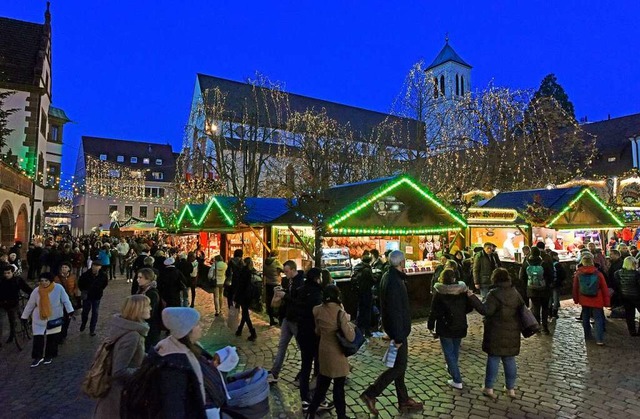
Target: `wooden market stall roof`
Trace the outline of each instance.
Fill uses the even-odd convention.
[[[425,187],[407,175],[400,175],[389,177],[349,184],[339,185],[325,190],[322,195],[325,202],[321,208],[325,229],[324,236],[387,235],[404,235],[427,234],[461,229],[467,226],[463,217],[457,212],[441,201]],[[305,216],[303,208],[293,208],[281,217],[272,222],[277,225],[310,225],[309,215]]]
[[[608,208],[604,202],[587,186],[578,187],[547,189],[537,189],[507,192],[501,192],[481,205],[481,208],[512,209],[528,218],[534,226],[551,228],[559,230],[570,229],[592,229],[619,228],[625,226],[620,218]]]

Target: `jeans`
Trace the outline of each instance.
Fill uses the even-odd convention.
[[[245,304],[247,305],[241,305],[241,320],[238,328],[237,333],[241,333],[244,327],[245,322],[252,336],[256,334],[250,317],[249,308],[249,303]]]
[[[184,307],[188,307],[189,305],[189,301],[188,288],[186,288],[180,291],[181,306]]]
[[[319,338],[313,329],[309,330],[299,329],[296,338],[301,354],[301,367],[299,377],[299,386],[300,396],[302,401],[310,401],[309,392],[309,383],[313,362],[317,355],[319,342]]]
[[[9,308],[4,308],[0,309],[1,310],[6,312],[9,323],[10,336],[15,338],[16,322],[16,318],[18,307],[11,307]],[[0,310],[0,338],[2,337],[3,321],[3,314]]]
[[[279,343],[278,344],[278,351],[274,360],[273,365],[271,372],[274,376],[278,376],[282,368],[286,354],[288,346],[291,340],[297,333],[297,323],[289,321],[285,318],[281,323]]]
[[[511,390],[515,388],[517,372],[517,368],[515,356],[505,357],[495,356],[489,355],[487,359],[485,382],[485,388],[489,389],[493,389],[498,373],[500,362],[501,360],[503,364],[506,384],[506,389]]]
[[[391,382],[395,382],[397,397],[399,403],[403,403],[409,400],[408,391],[404,381],[408,358],[408,345],[406,340],[398,349],[394,367],[386,370],[380,375],[374,383],[365,390],[365,394],[372,399],[378,397]]]
[[[59,334],[53,334],[49,335],[34,335],[33,338],[32,355],[32,359],[40,359],[44,358],[48,359],[56,357],[58,354],[58,342]]]
[[[623,303],[625,311],[625,316],[628,330],[631,335],[636,335],[637,331],[635,323],[635,319],[636,309],[640,310],[640,299],[636,298],[627,298],[623,297]]]
[[[549,301],[549,305],[552,309],[556,311],[559,309],[560,305],[560,289],[558,288],[553,288],[552,290],[552,294]]]
[[[91,333],[95,332],[96,327],[98,319],[98,312],[100,303],[100,299],[90,299],[86,298],[88,299],[83,300],[82,308],[81,323],[81,329],[85,329],[89,314],[91,311],[90,331]]]
[[[121,254],[118,254],[118,256],[117,261],[119,266],[120,274],[123,275],[125,274],[125,255]]]
[[[271,302],[273,298],[274,294],[274,291],[275,287],[280,286],[276,284],[266,284],[266,310],[270,320],[270,324],[276,324],[277,322],[275,318],[276,316],[274,312],[274,310],[271,306]]]
[[[371,326],[371,318],[373,301],[373,297],[372,293],[371,288],[367,289],[360,290],[358,298],[358,308],[356,324],[364,334],[370,334]]]
[[[325,399],[329,386],[333,379],[333,400],[335,407],[337,418],[342,419],[346,418],[345,385],[346,377],[331,378],[323,375],[318,375],[316,389],[308,411],[310,417],[314,417],[315,414],[320,404]]]
[[[213,297],[214,309],[216,314],[220,314],[222,309],[222,303],[223,285],[216,285],[213,290]]]
[[[605,319],[604,314],[604,310],[601,308],[586,307],[582,306],[582,320],[585,337],[587,339],[592,337],[590,319],[593,314],[595,322],[594,324],[595,328],[595,337],[597,342],[602,342],[604,338]]]
[[[531,310],[539,324],[541,323],[544,330],[548,330],[548,323],[549,305],[548,307],[549,297],[530,297],[531,305]]]
[[[443,352],[450,376],[455,383],[462,383],[462,379],[459,367],[459,351],[462,338],[448,338],[440,337],[440,341]]]

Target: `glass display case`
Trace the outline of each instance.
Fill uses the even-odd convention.
[[[348,248],[324,248],[322,251],[322,268],[327,269],[330,273],[332,278],[337,279],[350,278],[352,273],[352,266]]]

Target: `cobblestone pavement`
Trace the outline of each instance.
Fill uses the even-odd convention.
[[[475,313],[469,316],[469,335],[463,342],[461,350],[461,367],[465,389],[461,391],[449,388],[446,383],[448,376],[439,343],[426,331],[426,321],[415,321],[409,343],[409,367],[405,378],[411,396],[425,404],[424,412],[405,417],[482,418],[549,418],[560,417],[615,418],[640,417],[640,358],[638,354],[640,339],[627,336],[624,320],[607,320],[606,346],[600,348],[590,341],[585,343],[580,324],[574,320],[580,309],[565,300],[560,318],[552,328],[552,336],[536,336],[522,341],[521,355],[517,358],[518,366],[517,398],[512,401],[501,392],[497,403],[486,399],[481,394],[486,356],[481,350],[482,326],[481,317]],[[60,354],[51,365],[30,368],[30,346],[19,353],[14,345],[2,344],[0,356],[0,418],[86,418],[91,416],[94,402],[83,395],[78,388],[100,341],[106,336],[108,318],[119,310],[122,300],[128,293],[128,285],[122,279],[111,281],[100,308],[100,319],[96,338],[78,331],[79,322],[72,323],[66,345],[60,346]],[[247,342],[248,331],[239,339],[225,325],[225,316],[214,318],[210,296],[199,289],[195,305],[202,313],[207,330],[202,342],[207,349],[215,350],[228,344],[237,346],[240,354],[239,370],[256,366],[270,367],[277,348],[279,329],[268,325],[260,315],[252,315],[258,332],[258,341]],[[351,361],[353,369],[346,386],[348,415],[363,418],[369,417],[358,396],[383,370],[381,358],[386,348],[386,341],[374,337]],[[272,418],[302,418],[298,392],[292,382],[297,372],[299,356],[296,346],[292,343],[278,384],[272,387],[270,399]],[[401,417],[397,409],[394,389],[392,385],[377,399],[382,418]],[[504,386],[504,375],[500,373],[496,387],[497,392]],[[333,417],[330,413],[324,413],[323,418]]]

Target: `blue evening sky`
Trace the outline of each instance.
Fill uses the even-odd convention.
[[[413,63],[423,58],[429,63],[441,49],[448,31],[451,45],[472,67],[472,89],[484,88],[492,79],[496,85],[514,88],[537,88],[545,74],[555,73],[574,104],[577,116],[593,121],[640,112],[640,52],[638,48],[640,37],[640,0],[599,1],[588,0],[528,1],[435,1],[419,0],[371,1],[264,1],[146,0],[124,1],[101,0],[53,0],[51,6],[53,30],[53,105],[63,108],[74,122],[65,129],[63,172],[65,178],[74,171],[80,137],[87,135],[173,144],[175,152],[180,150],[197,72],[242,81],[258,71],[283,84],[290,92],[384,112],[388,111]],[[0,16],[43,23],[45,0],[4,1],[0,7]]]

